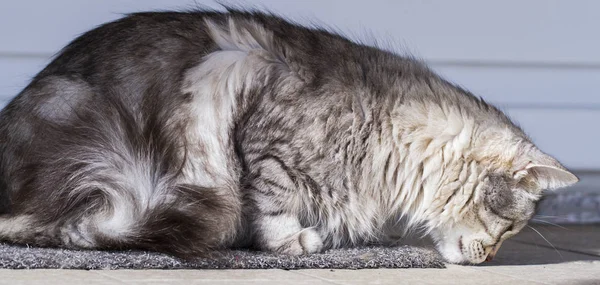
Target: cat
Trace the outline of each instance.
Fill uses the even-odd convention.
[[[13,243],[82,249],[146,249],[188,258],[206,255],[214,250],[241,247],[294,255],[317,253],[327,249],[395,241],[396,235],[418,229],[431,236],[439,252],[448,262],[476,264],[492,258],[504,240],[518,233],[530,219],[543,190],[569,186],[579,179],[532,143],[525,133],[498,109],[435,74],[420,60],[354,42],[324,29],[302,27],[273,14],[231,9],[227,11],[151,12],[132,14],[87,32],[66,46],[0,113],[0,239]]]

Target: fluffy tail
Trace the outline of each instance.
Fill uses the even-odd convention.
[[[212,250],[228,246],[233,242],[240,227],[240,207],[236,196],[223,189],[205,188],[192,185],[179,185],[172,190],[177,196],[176,201],[160,205],[144,216],[137,232],[129,239],[122,241],[116,240],[116,247],[139,248],[167,253],[186,258],[191,257],[204,256]],[[107,240],[107,245],[111,245],[111,241]]]
[[[229,246],[234,240],[240,227],[240,207],[234,196],[228,191],[188,185],[179,185],[171,189],[171,201],[165,201],[150,208],[140,209],[140,204],[130,201],[116,201],[111,198],[97,196],[94,203],[88,203],[93,209],[88,208],[84,211],[67,211],[60,219],[48,219],[43,216],[44,209],[33,213],[12,215],[6,214],[0,216],[0,240],[29,245],[75,248],[100,249],[139,249],[162,252],[185,258],[204,256],[216,249]],[[103,200],[105,204],[98,204],[96,200]],[[87,208],[82,204],[82,209]]]
[[[233,242],[240,224],[241,204],[235,182],[219,184],[215,187],[202,187],[202,181],[197,181],[197,186],[180,182],[187,180],[182,170],[186,163],[185,120],[178,122],[172,115],[181,113],[179,103],[174,98],[164,104],[159,100],[149,100],[141,115],[115,95],[107,94],[98,104],[77,110],[71,121],[58,124],[46,122],[38,129],[38,135],[27,142],[27,152],[14,148],[0,151],[4,160],[11,156],[11,161],[4,161],[3,165],[11,165],[11,169],[0,171],[0,239],[11,242],[43,246],[58,246],[74,248],[114,249],[135,248],[164,252],[183,257],[201,256],[215,248],[226,246]],[[11,203],[5,208],[3,202]]]

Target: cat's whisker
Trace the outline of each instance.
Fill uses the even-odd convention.
[[[543,215],[535,215],[535,217],[546,218],[556,218],[567,219],[567,216],[559,216]]]
[[[531,221],[544,223],[550,225],[555,226],[562,229],[567,230],[571,230],[571,229],[558,225],[558,224],[543,220],[539,219],[531,219]]]
[[[563,256],[562,255],[551,242],[547,239],[537,230],[533,227],[529,225],[526,225],[534,231],[552,247],[558,254],[561,258],[562,260],[563,258]]]

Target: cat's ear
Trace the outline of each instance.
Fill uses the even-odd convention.
[[[570,186],[578,182],[580,180],[574,174],[570,172],[554,158],[544,153],[535,147],[529,147],[525,153],[522,153],[521,159],[524,159],[524,162],[519,169],[515,171],[515,178],[520,179],[525,178],[529,185],[536,189],[530,189],[539,191],[547,189],[550,190]]]

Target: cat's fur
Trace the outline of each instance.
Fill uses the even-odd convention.
[[[502,241],[518,232],[532,215],[542,189],[562,187],[575,183],[577,178],[549,156],[538,150],[521,130],[499,110],[434,74],[422,62],[347,40],[323,30],[303,28],[271,15],[254,12],[230,11],[226,13],[201,11],[186,13],[167,12],[134,14],[90,31],[69,44],[0,114],[0,185],[3,214],[0,219],[0,237],[11,242],[77,248],[142,248],[193,257],[217,248],[244,246],[291,254],[317,253],[325,248],[350,246],[393,239],[395,234],[419,227],[431,234],[444,257],[450,261],[479,263],[495,253]]]

